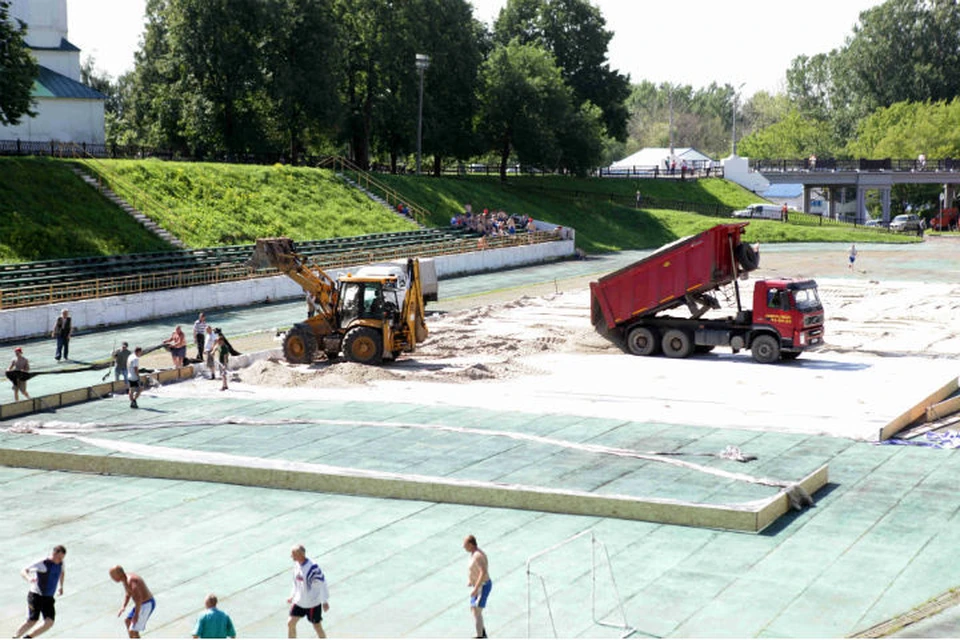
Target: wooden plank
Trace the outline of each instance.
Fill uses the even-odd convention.
[[[952,415],[960,411],[960,396],[954,396],[938,403],[927,408],[926,413],[926,422],[933,422]]]
[[[947,398],[958,390],[958,379],[954,377],[928,396],[880,429],[878,436],[878,441],[883,441],[889,439],[918,420],[926,415],[927,408]]]
[[[262,465],[198,462],[169,459],[152,459],[122,455],[89,455],[32,449],[0,449],[0,464],[15,467],[208,482],[281,489],[515,509],[638,520],[678,525],[757,533],[792,508],[785,490],[768,499],[733,505],[716,505],[664,499],[642,498],[478,481],[469,481],[443,477],[403,476],[399,474],[331,468],[319,469],[296,469],[280,461],[265,461]],[[823,465],[798,483],[811,495],[827,483],[827,465]]]

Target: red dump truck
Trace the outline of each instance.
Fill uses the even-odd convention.
[[[738,278],[760,266],[757,250],[740,238],[749,222],[719,225],[697,235],[683,238],[665,246],[645,258],[591,283],[591,318],[597,330],[621,343],[628,352],[637,355],[663,354],[668,357],[683,358],[697,352],[707,352],[718,346],[729,346],[735,353],[742,349],[750,349],[755,360],[764,363],[795,359],[805,350],[822,345],[824,312],[813,280],[785,279],[760,280],[754,283],[753,309],[742,309]],[[720,317],[707,313],[721,308],[715,294],[732,283],[737,309],[735,316]],[[664,312],[683,306],[690,313],[685,317],[675,317]]]

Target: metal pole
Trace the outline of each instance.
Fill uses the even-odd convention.
[[[739,98],[739,94],[746,83],[741,83],[735,92],[733,98],[732,127],[732,156],[736,157],[737,153],[736,146],[737,146],[736,131],[737,109]]]
[[[421,173],[422,131],[423,95],[424,77],[424,73],[430,64],[430,57],[425,54],[416,54],[415,58],[416,64],[419,74],[419,98],[418,113],[417,136],[416,165],[416,173],[419,177]]]
[[[421,160],[422,138],[422,121],[424,68],[422,65],[418,65],[419,73],[419,79],[420,83],[419,88],[418,125],[417,132],[417,144],[416,167],[416,173],[419,177],[421,173]]]

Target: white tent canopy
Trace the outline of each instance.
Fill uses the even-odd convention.
[[[699,168],[712,159],[694,148],[690,147],[675,147],[671,158],[670,149],[649,147],[642,149],[627,157],[612,164],[610,169],[623,169],[635,167],[650,167],[657,166],[662,170],[664,166],[664,160],[670,158],[676,160],[678,167],[685,160],[689,166]]]

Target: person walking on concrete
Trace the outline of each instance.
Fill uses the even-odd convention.
[[[468,585],[471,589],[470,598],[470,606],[474,619],[475,624],[476,638],[487,638],[483,617],[483,610],[486,605],[488,597],[492,589],[492,580],[489,574],[488,557],[478,546],[475,536],[469,535],[464,539],[463,547],[470,555],[468,567]]]
[[[202,311],[193,325],[193,330],[197,352],[196,360],[203,362],[204,349],[206,336],[207,323],[206,322],[205,315]]]
[[[118,381],[122,378],[126,383],[128,380],[128,361],[131,354],[127,342],[122,342],[121,348],[116,350],[113,355],[115,368],[115,381]]]
[[[853,271],[854,268],[854,264],[857,257],[857,250],[854,242],[851,246],[849,254],[849,261],[848,268]]]
[[[126,574],[122,566],[117,565],[109,570],[109,576],[114,582],[122,583],[125,593],[124,600],[117,615],[122,615],[128,603],[132,600],[133,606],[125,619],[125,624],[130,638],[139,638],[156,606],[156,602],[151,592],[141,577],[136,574]]]
[[[62,596],[65,577],[63,561],[67,550],[60,544],[53,548],[50,556],[24,568],[20,574],[30,585],[27,601],[28,605],[27,619],[16,632],[13,637],[36,638],[51,628],[55,621],[55,596]],[[36,627],[42,614],[44,622]]]
[[[215,357],[214,348],[217,341],[212,326],[208,324],[205,333],[206,333],[204,343],[204,355],[206,367],[210,374],[210,379],[215,381],[216,377]]]
[[[51,336],[56,338],[56,350],[55,359],[60,362],[61,356],[66,360],[69,360],[69,341],[72,334],[72,320],[67,309],[63,309],[60,316],[57,320]]]
[[[205,612],[200,615],[196,623],[192,636],[194,638],[236,638],[236,632],[232,621],[229,615],[217,608],[218,600],[217,596],[211,593],[206,596],[205,603]]]
[[[16,347],[14,350],[15,355],[8,368],[7,372],[7,376],[12,382],[15,398],[15,402],[19,402],[21,392],[28,400],[30,397],[26,389],[26,385],[29,372],[29,361],[23,355],[22,347]]]
[[[293,573],[293,591],[287,601],[291,606],[288,621],[288,638],[295,638],[297,624],[301,618],[305,617],[312,624],[318,638],[326,638],[322,623],[322,613],[329,610],[329,593],[324,574],[318,565],[305,556],[305,548],[301,543],[292,547],[291,556],[294,562]]]
[[[142,348],[138,346],[135,348],[133,356],[127,359],[127,374],[128,392],[131,408],[138,408],[137,400],[141,393],[144,381],[141,376],[140,371],[140,358],[142,354]]]

